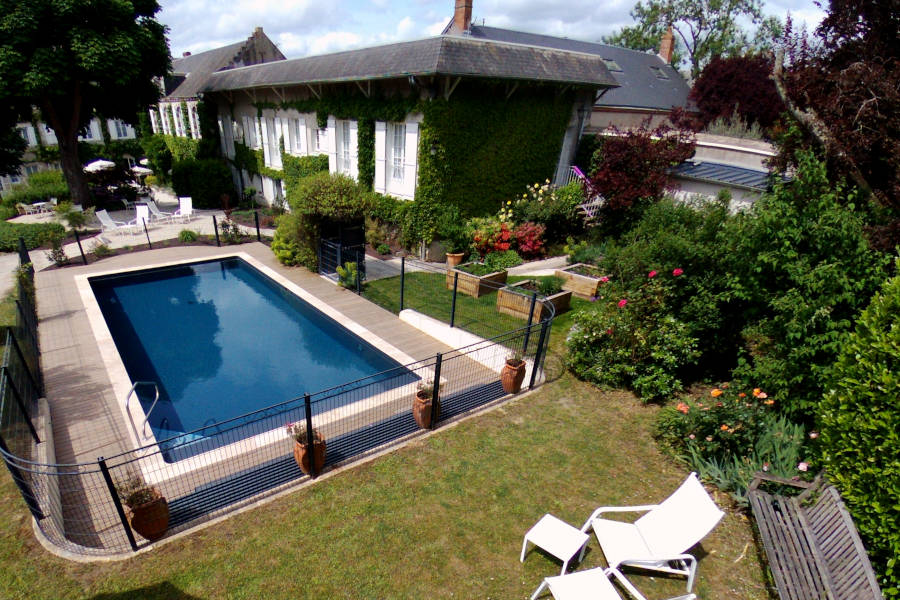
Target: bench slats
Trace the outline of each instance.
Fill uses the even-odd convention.
[[[750,506],[755,517],[777,590],[782,600],[883,600],[875,575],[853,522],[836,489],[818,479],[811,485],[804,483],[805,492],[794,498],[772,495],[758,489],[759,481],[771,478],[759,473],[757,479],[748,491]]]

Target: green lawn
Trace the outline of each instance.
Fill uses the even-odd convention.
[[[397,598],[527,598],[544,576],[558,574],[559,562],[534,550],[521,565],[519,557],[523,533],[547,511],[579,526],[597,505],[650,503],[664,499],[686,475],[684,469],[659,452],[650,434],[657,407],[645,406],[625,392],[602,392],[565,374],[559,354],[565,331],[555,331],[548,360],[551,381],[538,390],[375,459],[320,479],[314,484],[124,562],[82,564],[63,560],[45,552],[35,539],[26,507],[5,470],[0,477],[0,501],[6,510],[0,524],[0,598],[122,600],[126,599]],[[768,598],[748,519],[731,511],[703,544],[696,590],[702,598]],[[631,579],[651,600],[683,593],[683,580],[636,575]],[[580,569],[605,564],[595,539]],[[564,314],[553,328],[567,328],[571,317]]]

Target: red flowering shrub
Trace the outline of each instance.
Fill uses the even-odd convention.
[[[505,251],[510,249],[515,239],[508,223],[501,221],[494,217],[472,218],[467,225],[469,233],[472,239],[472,249],[482,257],[491,252]]]
[[[543,237],[545,230],[544,225],[526,222],[517,226],[513,232],[519,254],[527,258],[539,256],[543,253],[544,245]]]

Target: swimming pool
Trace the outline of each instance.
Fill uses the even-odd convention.
[[[90,285],[130,381],[153,381],[159,386],[159,401],[149,414],[148,423],[157,441],[182,436],[175,444],[198,441],[216,431],[216,425],[262,408],[390,370],[392,376],[366,381],[371,389],[385,391],[419,379],[408,371],[398,378],[401,363],[382,352],[240,258],[227,258],[89,278]],[[145,413],[152,408],[153,389],[142,389],[139,397]],[[210,443],[203,443],[191,452],[166,456],[167,462],[210,449]],[[273,426],[283,424],[272,414]],[[344,394],[348,402],[354,395]]]

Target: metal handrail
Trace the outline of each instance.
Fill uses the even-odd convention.
[[[129,403],[131,398],[135,393],[136,389],[139,385],[153,385],[155,392],[155,397],[151,405],[150,409],[146,412],[146,416],[142,424],[141,430],[145,438],[147,437],[146,432],[146,428],[149,418],[159,399],[159,391],[157,383],[152,381],[135,381],[133,384],[126,397],[125,404],[125,410],[129,417],[135,437],[139,440],[141,439],[130,413],[128,410]]]

